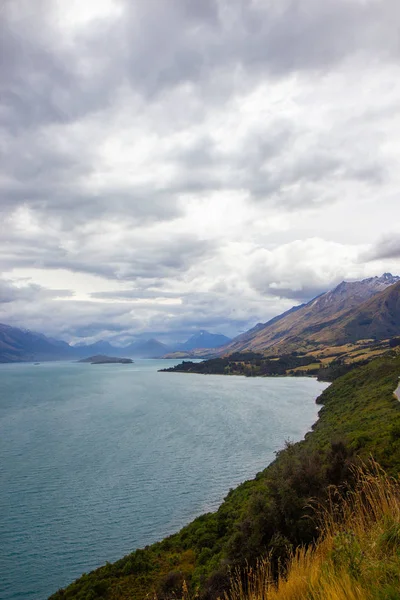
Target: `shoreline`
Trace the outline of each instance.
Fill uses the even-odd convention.
[[[206,574],[211,582],[218,560],[225,559],[227,551],[233,547],[232,561],[234,558],[238,532],[242,531],[239,526],[244,523],[249,523],[246,512],[240,513],[250,498],[257,498],[264,481],[279,468],[284,468],[291,455],[284,449],[252,479],[248,479],[229,491],[217,510],[202,515],[174,534],[147,548],[127,555],[114,564],[104,566],[78,579],[66,591],[54,593],[50,600],[75,597],[77,591],[85,592],[92,586],[105,581],[114,591],[117,584],[126,584],[132,596],[138,599],[145,598],[150,588],[161,584],[171,571],[168,561],[170,556],[179,558],[174,565],[174,570],[187,570],[197,583],[197,578]],[[400,416],[393,400],[393,384],[400,396],[400,383],[398,374],[400,367],[400,360],[394,364],[388,359],[378,359],[360,367],[366,377],[359,377],[357,372],[345,378],[339,378],[333,382],[320,382],[328,385],[314,402],[321,407],[310,430],[291,446],[295,459],[301,459],[304,452],[329,452],[329,443],[340,435],[346,436],[346,443],[350,444],[357,440],[364,440],[357,452],[363,456],[368,456],[372,448],[377,425],[379,430],[390,443],[390,433],[394,420],[400,421]],[[145,558],[152,567],[143,586],[139,576],[128,579],[134,574],[131,567],[138,557]],[[215,534],[216,538],[208,551],[210,556],[208,561],[199,561],[196,552],[205,532]],[[224,526],[222,533],[217,535],[215,526],[221,522]],[[188,561],[188,550],[194,551],[192,559]],[[367,417],[377,414],[378,423]],[[370,391],[366,396],[364,388],[367,384]],[[385,447],[379,451],[385,457]],[[253,523],[255,532],[258,524]],[[384,413],[380,410],[384,399],[383,403]],[[342,418],[337,420],[338,413]],[[366,404],[361,400],[366,398]],[[266,509],[267,517],[270,511]]]

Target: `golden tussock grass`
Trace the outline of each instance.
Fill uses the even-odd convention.
[[[329,507],[316,506],[316,517],[321,533],[319,541],[311,548],[298,548],[291,558],[284,572],[277,581],[272,578],[269,557],[261,558],[255,568],[248,567],[245,571],[233,573],[231,590],[225,594],[224,600],[393,600],[400,599],[400,487],[397,481],[387,476],[377,463],[373,461],[357,471],[357,484],[354,491],[343,496],[338,489],[331,488]]]

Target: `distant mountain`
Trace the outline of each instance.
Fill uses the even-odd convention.
[[[0,362],[16,362],[44,360],[50,360],[71,359],[75,356],[74,349],[65,342],[47,337],[41,334],[9,326],[4,324],[0,324]]]
[[[88,345],[81,343],[73,347],[76,355],[84,357],[98,355],[108,355],[117,353],[118,357],[120,349],[113,346],[107,341],[100,340],[100,341]]]
[[[155,339],[135,342],[124,348],[114,346],[105,340],[88,345],[71,346],[65,342],[47,337],[41,334],[0,324],[0,362],[12,362],[74,359],[97,355],[136,358],[183,357],[191,356],[197,358],[251,351],[272,355],[308,350],[321,346],[337,345],[364,339],[381,340],[400,335],[400,277],[386,273],[380,277],[375,277],[356,282],[343,282],[333,289],[303,305],[295,307],[264,324],[260,323],[250,330],[231,341],[225,336],[201,330],[182,344],[171,348]]]
[[[365,307],[366,312],[369,316],[365,318],[365,324],[361,325],[357,310],[361,308],[364,303],[382,294],[392,286],[396,296],[400,277],[385,273],[384,275],[354,282],[343,282],[332,290],[315,298],[306,304],[293,308],[264,324],[259,324],[249,331],[236,338],[220,350],[218,354],[229,354],[235,352],[251,351],[272,354],[280,354],[307,349],[314,345],[343,343],[343,341],[361,339],[366,336],[381,339],[384,331],[397,331],[392,335],[398,335],[396,318],[392,329],[386,321],[390,316],[382,316],[383,322],[378,328],[377,322],[378,316],[373,316],[371,312],[373,308]],[[366,324],[368,319],[372,319],[369,328]],[[378,306],[373,303],[373,307],[378,311]]]
[[[199,332],[192,335],[186,342],[176,345],[174,349],[178,351],[190,351],[196,349],[205,349],[216,348],[225,345],[231,341],[231,339],[224,335],[220,334],[212,334],[205,330],[200,330]]]
[[[0,324],[0,362],[21,362],[70,359],[71,360],[99,355],[117,357],[148,358],[160,358],[177,348],[166,345],[155,339],[142,340],[136,341],[124,347],[113,346],[110,342],[102,340],[91,344],[80,343],[72,347],[66,342],[47,337],[42,334]],[[215,348],[231,341],[226,336],[219,334],[212,334],[203,330],[192,336],[184,344],[178,344],[178,348],[183,352],[198,348]]]
[[[134,342],[124,347],[113,346],[108,342],[102,340],[93,344],[75,346],[76,351],[80,356],[85,357],[98,354],[103,355],[111,355],[117,357],[153,358],[158,358],[162,356],[170,350],[169,347],[155,339],[151,339],[147,340],[142,340]]]
[[[168,346],[162,343],[155,339],[149,339],[151,340],[137,342],[133,343],[126,347],[120,349],[124,356],[134,357],[141,358],[157,358],[161,357],[167,353],[170,349]]]

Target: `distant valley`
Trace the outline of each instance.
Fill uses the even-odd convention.
[[[45,361],[54,360],[77,360],[98,355],[109,356],[119,358],[161,358],[175,351],[186,353],[195,348],[201,348],[206,349],[210,348],[214,349],[231,341],[228,337],[218,334],[213,334],[202,329],[184,342],[168,346],[155,339],[141,340],[136,341],[124,347],[114,346],[110,342],[101,340],[92,344],[80,344],[73,346],[63,341],[48,337],[42,334],[14,327],[4,324],[0,324],[0,363]]]
[[[97,355],[102,355],[120,358],[201,358],[206,359],[221,358],[240,353],[255,353],[265,358],[281,357],[296,353],[304,357],[309,371],[346,355],[350,360],[367,358],[372,352],[376,355],[388,349],[389,340],[400,335],[400,277],[386,273],[381,276],[353,282],[342,282],[332,290],[325,293],[300,306],[296,306],[265,323],[260,323],[245,333],[232,340],[223,335],[200,330],[183,343],[179,343],[168,346],[156,339],[138,340],[124,347],[119,347],[102,340],[92,344],[81,344],[74,346],[41,334],[0,324],[0,362],[13,362],[55,360],[77,360]],[[304,368],[305,364],[293,365],[291,369]]]

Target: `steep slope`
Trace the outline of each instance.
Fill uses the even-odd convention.
[[[321,336],[321,341],[328,341],[332,339],[340,343],[353,342],[362,339],[370,339],[379,340],[391,338],[400,334],[400,282],[391,286],[384,291],[365,302],[356,310],[351,312],[331,327],[329,331],[324,332]]]
[[[375,296],[400,281],[399,277],[386,273],[382,276],[370,278],[356,282],[343,282],[332,290],[315,298],[306,304],[292,309],[263,325],[258,325],[248,332],[236,338],[222,349],[223,354],[247,351],[262,352],[270,354],[279,354],[306,349],[324,343],[330,343],[335,344],[350,338],[344,337],[340,323],[342,319],[350,318],[350,313]],[[362,332],[367,333],[366,329]]]
[[[9,326],[4,324],[0,324],[0,362],[17,362],[39,360],[53,360],[71,358],[75,357],[74,349],[65,342],[53,339],[37,333]]]
[[[279,568],[286,559],[291,543],[295,546],[310,544],[317,533],[314,520],[310,518],[310,503],[326,499],[327,486],[340,484],[351,477],[351,466],[357,455],[364,460],[372,455],[391,475],[398,475],[400,467],[400,405],[393,395],[400,372],[400,358],[385,357],[374,361],[336,380],[318,399],[322,406],[317,424],[302,442],[288,446],[278,454],[277,459],[254,479],[246,482],[229,492],[218,511],[200,516],[176,534],[145,548],[83,576],[66,588],[55,593],[50,600],[143,600],[154,594],[161,598],[182,598],[183,580],[191,592],[185,598],[196,596],[201,600],[223,597],[229,586],[229,567],[233,573],[236,567],[254,563],[259,556],[273,556]],[[345,544],[341,548],[354,560],[358,560],[358,553],[350,553],[351,548]],[[398,595],[382,595],[378,598],[398,598]]]

